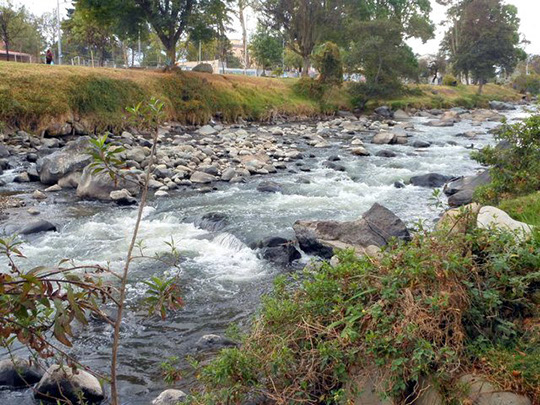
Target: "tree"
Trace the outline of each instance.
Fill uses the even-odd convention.
[[[481,94],[483,87],[487,80],[495,76],[497,70],[505,72],[513,71],[519,61],[524,58],[524,53],[519,47],[520,42],[519,33],[519,20],[516,7],[511,5],[506,5],[500,0],[464,0],[450,8],[448,15],[451,24],[441,48],[448,54],[455,73],[471,74],[479,85],[478,93]]]
[[[276,30],[280,30],[284,33],[287,45],[290,49],[301,56],[303,60],[302,76],[308,76],[311,63],[311,56],[315,47],[321,40],[326,27],[331,25],[337,21],[338,14],[337,0],[329,0],[325,1],[315,0],[263,0],[259,2],[258,9],[261,12],[264,19],[264,24]]]
[[[242,42],[243,48],[242,52],[244,69],[247,69],[250,65],[248,49],[248,43],[246,23],[245,13],[247,8],[250,6],[250,0],[237,0],[237,17],[240,21],[242,34]]]
[[[324,83],[328,83],[340,85],[343,81],[343,65],[339,47],[334,42],[327,42],[322,45],[320,50],[316,55],[315,60],[317,69],[320,73],[319,80]]]
[[[250,48],[253,58],[264,71],[267,70],[280,63],[283,53],[283,41],[279,34],[271,30],[265,28],[260,24],[259,24],[256,31],[251,40]]]
[[[294,52],[288,47],[286,47],[284,51],[284,64],[286,69],[290,70],[294,70],[301,71],[302,67],[303,61],[301,56]]]
[[[0,2],[0,38],[5,44],[7,61],[10,61],[10,47],[13,41],[20,37],[25,27],[26,11],[24,7],[16,8],[10,0]]]

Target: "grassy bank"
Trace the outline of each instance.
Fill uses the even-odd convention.
[[[211,75],[189,72],[166,73],[155,71],[109,69],[96,69],[81,67],[33,65],[0,62],[0,127],[9,126],[37,132],[56,122],[79,120],[90,128],[113,128],[122,126],[126,106],[133,105],[152,96],[163,100],[167,106],[168,119],[186,123],[198,124],[207,122],[213,115],[219,114],[229,123],[240,117],[249,120],[263,120],[279,115],[303,117],[315,116],[322,113],[331,113],[340,109],[352,109],[351,98],[345,85],[340,88],[327,88],[322,94],[310,95],[297,90],[296,79],[253,78],[236,75]],[[388,104],[395,108],[439,108],[459,105],[470,107],[486,105],[489,100],[515,100],[520,97],[514,90],[488,84],[482,97],[475,96],[476,88],[463,86],[457,88],[425,86],[413,87],[407,96],[400,99],[380,100],[371,102],[369,107]]]
[[[478,86],[472,86],[461,85],[456,87],[423,85],[415,86],[410,87],[408,92],[403,96],[381,100],[373,101],[367,104],[371,108],[382,105],[388,105],[394,109],[402,109],[415,108],[419,109],[430,108],[444,108],[461,107],[470,108],[487,107],[490,100],[507,101],[517,101],[521,99],[521,95],[511,88],[494,84],[487,84],[484,87],[482,96],[477,94]]]
[[[8,125],[33,130],[45,129],[51,122],[79,118],[91,126],[104,127],[121,125],[126,106],[134,105],[144,99],[153,96],[165,101],[169,120],[190,123],[203,123],[219,112],[228,122],[240,118],[262,120],[276,114],[300,116],[318,114],[317,102],[294,95],[293,81],[237,76],[209,75],[194,73],[167,73],[148,71],[109,69],[95,69],[80,67],[33,65],[0,63],[0,121]],[[336,107],[340,107],[338,99]]]

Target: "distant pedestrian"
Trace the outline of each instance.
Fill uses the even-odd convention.
[[[48,49],[46,53],[46,61],[47,65],[51,65],[53,62],[54,55],[50,49]]]

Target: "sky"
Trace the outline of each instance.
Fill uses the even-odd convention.
[[[521,20],[521,32],[527,40],[532,42],[524,48],[529,53],[536,54],[540,54],[540,27],[538,19],[540,15],[540,0],[506,0],[506,3],[515,5],[518,9],[518,14]],[[419,40],[412,40],[408,41],[415,53],[420,55],[433,54],[437,53],[445,29],[441,23],[444,19],[445,15],[445,7],[439,5],[433,0],[431,0],[433,9],[431,18],[437,28],[435,39],[431,40],[424,44]],[[45,12],[55,10],[57,5],[57,1],[61,3],[61,9],[67,7],[71,2],[64,0],[18,0],[18,2],[25,5],[33,13],[39,15]],[[247,25],[253,30],[256,24],[256,18],[250,15],[250,20]],[[240,34],[236,32],[232,32],[231,37],[240,38]]]

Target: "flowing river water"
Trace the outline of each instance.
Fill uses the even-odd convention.
[[[149,404],[166,386],[160,373],[160,363],[173,356],[180,357],[182,365],[186,366],[185,355],[196,354],[196,341],[205,334],[222,334],[232,322],[246,326],[258,307],[261,295],[270,290],[273,278],[284,271],[262,260],[248,245],[269,236],[294,237],[292,225],[298,219],[323,219],[346,220],[356,219],[376,202],[383,204],[410,225],[421,219],[431,224],[440,213],[429,205],[433,190],[410,185],[400,189],[394,187],[395,181],[406,181],[412,176],[433,172],[453,176],[472,175],[480,168],[470,157],[470,144],[477,148],[494,143],[494,138],[486,132],[499,124],[487,122],[480,127],[472,127],[470,121],[463,121],[452,127],[438,128],[425,126],[427,118],[411,118],[416,128],[412,139],[432,142],[431,147],[419,150],[407,145],[366,145],[372,156],[359,158],[342,149],[341,141],[335,139],[329,149],[314,149],[304,144],[305,158],[303,162],[311,171],[286,172],[264,177],[282,185],[283,193],[261,193],[255,189],[261,178],[253,178],[245,184],[221,184],[216,192],[205,194],[178,191],[165,199],[152,199],[145,211],[140,237],[146,246],[146,255],[168,251],[165,241],[174,240],[183,257],[180,270],[174,270],[152,261],[136,262],[129,280],[129,307],[122,333],[119,374],[122,403],[132,405]],[[67,257],[79,262],[107,264],[116,270],[121,267],[135,222],[136,208],[122,208],[109,204],[76,201],[72,193],[63,193],[39,207],[44,218],[52,218],[61,224],[59,232],[40,234],[28,239],[23,248],[27,258],[23,266],[52,265]],[[186,308],[162,320],[147,317],[137,306],[146,287],[142,282],[152,276],[179,271]],[[85,364],[107,374],[113,330],[107,325],[94,322],[89,328],[79,331],[73,354]],[[224,227],[214,231],[205,230],[198,226],[201,217],[208,213],[223,213],[229,219]],[[27,391],[0,391],[0,404],[33,404],[31,392]],[[330,155],[339,155],[346,172],[340,172],[324,167],[323,163]],[[511,121],[529,115],[524,109],[504,113]],[[398,154],[392,158],[375,157],[375,152],[389,148]],[[192,381],[187,370],[187,378],[175,386],[188,392]],[[456,135],[472,130],[484,133],[472,139]]]

